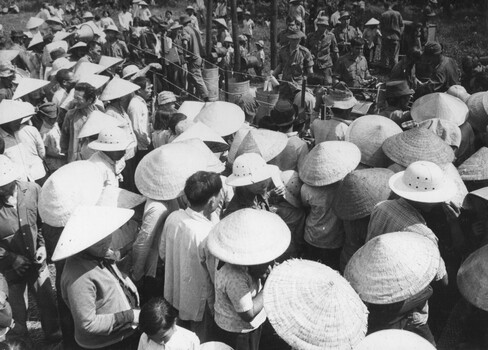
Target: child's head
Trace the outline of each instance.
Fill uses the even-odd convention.
[[[174,332],[174,328],[178,313],[176,309],[172,306],[163,298],[159,297],[160,298],[154,298],[150,300],[142,307],[139,318],[139,329],[147,335],[149,339],[150,339],[158,344],[163,344],[169,341]]]

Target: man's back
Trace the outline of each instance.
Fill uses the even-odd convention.
[[[391,39],[399,40],[404,27],[403,20],[401,14],[397,11],[390,9],[382,13],[380,21],[380,26],[382,34],[385,37]]]

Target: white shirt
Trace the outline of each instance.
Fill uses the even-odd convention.
[[[45,148],[44,143],[38,129],[30,125],[22,125],[20,129],[16,134],[18,139],[24,146],[27,153],[27,160],[29,168],[29,177],[34,180],[40,179],[46,175],[46,172],[44,167],[43,160],[45,157]]]
[[[119,23],[122,30],[125,31],[129,31],[133,20],[132,15],[130,12],[120,12],[118,16]]]
[[[60,87],[54,92],[52,99],[52,103],[57,104],[55,105],[59,108],[61,106],[68,96],[68,93],[64,88]]]
[[[100,151],[97,151],[87,160],[97,165],[102,175],[104,183],[104,186],[110,186],[119,187],[119,183],[118,178],[116,172],[117,171],[121,172],[123,168],[121,169],[116,169],[116,163],[107,156],[107,155]]]
[[[142,334],[139,341],[138,350],[196,350],[200,349],[200,342],[196,334],[179,326],[175,326],[175,331],[168,342],[164,344],[159,344],[149,339],[145,332]]]
[[[147,150],[151,142],[150,133],[150,129],[149,114],[146,102],[141,96],[135,95],[131,100],[129,104],[127,112],[132,123],[133,130],[135,134],[137,140],[138,150]]]

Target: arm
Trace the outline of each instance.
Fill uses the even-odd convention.
[[[247,280],[246,272],[239,272],[238,274],[237,272],[232,276],[233,278],[227,283],[226,290],[228,296],[236,311],[243,320],[250,323],[263,309],[263,294],[262,290],[253,297],[251,295],[251,291],[249,288]]]

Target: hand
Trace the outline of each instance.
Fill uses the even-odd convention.
[[[139,323],[140,309],[133,309],[134,317],[133,323],[136,324],[138,324]]]
[[[448,221],[453,221],[457,220],[461,212],[459,207],[451,201],[448,203],[446,202],[442,204],[442,208],[445,214]]]
[[[275,187],[274,189],[274,193],[275,191],[276,195],[283,197],[284,196],[286,191],[285,186],[281,185],[283,186]]]
[[[162,65],[158,63],[150,63],[149,66],[153,67],[153,68],[158,70],[162,70]]]
[[[17,255],[17,256],[12,265],[12,267],[16,273],[20,276],[23,276],[31,264],[31,261],[25,257],[21,255]]]

